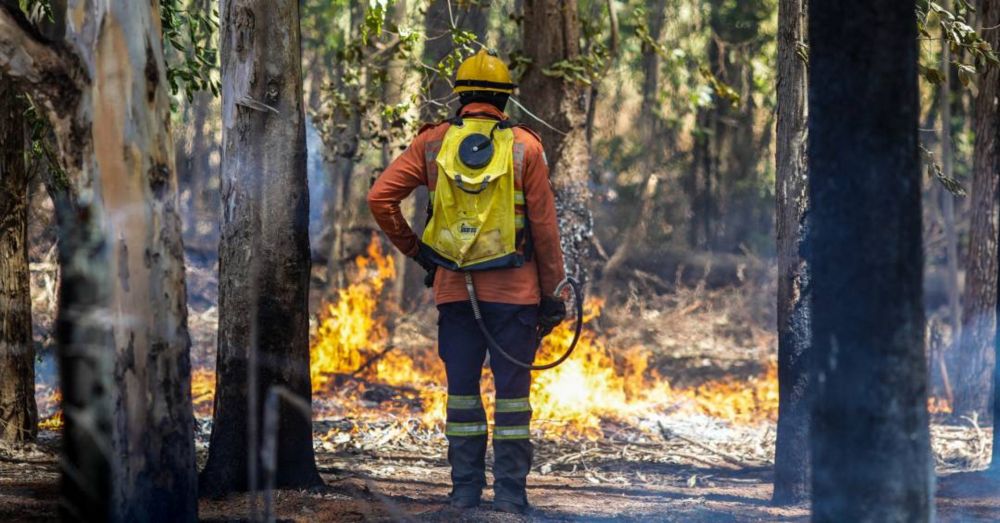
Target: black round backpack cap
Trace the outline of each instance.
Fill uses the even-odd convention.
[[[462,163],[468,167],[474,169],[479,169],[488,165],[493,155],[494,147],[491,139],[485,135],[476,133],[468,136],[461,141],[459,148],[459,158]]]

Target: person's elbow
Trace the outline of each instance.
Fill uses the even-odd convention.
[[[368,192],[366,198],[367,204],[370,211],[373,215],[378,215],[380,210],[385,206],[386,201],[384,195],[380,194],[380,192],[377,188],[377,186],[373,186]]]

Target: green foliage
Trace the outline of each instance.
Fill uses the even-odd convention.
[[[937,161],[934,152],[921,144],[919,146],[922,158],[926,166],[928,176],[936,180],[948,191],[957,197],[963,197],[967,195],[967,191],[961,183],[953,178],[947,177],[944,173],[940,165]]]
[[[53,21],[52,7],[49,0],[19,0],[19,6],[29,20],[36,24],[43,20]]]
[[[194,94],[200,91],[211,91],[214,96],[218,96],[220,85],[218,73],[218,52],[216,43],[219,31],[218,12],[214,5],[210,7],[208,3],[195,0],[161,0],[160,5],[160,16],[163,29],[164,52],[167,65],[167,80],[173,95],[182,94],[190,103],[193,99]],[[174,53],[167,53],[172,49]]]
[[[436,80],[450,83],[460,63],[484,46],[472,31],[454,25],[440,35],[426,35],[422,27],[409,23],[396,24],[388,17],[396,2],[375,0],[363,2],[363,8],[351,13],[314,13],[342,21],[347,18],[340,39],[329,41],[329,46],[321,51],[331,56],[335,69],[330,82],[323,87],[321,108],[317,112],[315,121],[331,156],[359,161],[369,152],[384,145],[408,141],[420,126],[420,114],[446,112],[445,100],[432,99],[431,86]],[[446,38],[450,40],[450,51],[436,63],[427,63],[422,55],[427,38]],[[390,62],[403,64],[403,85],[390,85],[394,80],[387,75]],[[404,95],[398,103],[385,103],[384,92],[389,88],[395,88]],[[453,2],[454,10],[479,8],[479,2]],[[409,88],[417,77],[421,79],[418,89]],[[320,24],[314,20],[307,20],[306,25]]]
[[[918,30],[923,40],[941,40],[950,47],[951,64],[956,70],[960,83],[975,94],[977,90],[975,82],[976,76],[986,67],[1000,65],[996,51],[968,24],[968,17],[976,10],[965,0],[957,0],[956,10],[952,13],[933,1],[922,1],[918,3]],[[941,85],[945,79],[945,72],[941,70],[938,61],[930,65],[920,63],[920,75],[933,85]]]
[[[735,107],[739,105],[741,101],[741,96],[729,85],[719,80],[715,74],[707,67],[704,66],[699,69],[702,76],[708,83],[717,98],[728,101],[731,106]]]

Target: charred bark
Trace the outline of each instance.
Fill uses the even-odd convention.
[[[959,415],[974,413],[981,417],[991,413],[990,407],[992,382],[991,373],[996,358],[993,351],[996,320],[997,282],[998,261],[997,256],[998,231],[997,222],[1000,176],[997,125],[997,100],[1000,77],[995,66],[990,66],[979,81],[980,91],[976,98],[973,116],[975,135],[972,187],[970,193],[970,210],[971,218],[968,249],[966,260],[966,281],[962,304],[963,325],[958,353],[954,359],[952,372],[955,384],[955,399],[954,412]],[[981,0],[982,27],[992,27],[1000,24],[1000,7],[995,0]],[[984,37],[997,44],[997,29],[984,32]]]
[[[525,0],[523,4],[523,48],[532,63],[521,83],[519,93],[523,93],[524,105],[547,124],[531,125],[541,135],[550,169],[550,177],[555,192],[562,246],[568,273],[584,280],[588,271],[586,261],[593,229],[593,220],[590,207],[589,174],[590,153],[586,130],[586,119],[590,102],[588,86],[561,76],[550,76],[542,72],[558,62],[577,59],[581,56],[580,41],[580,25],[577,0]]]
[[[913,1],[881,0],[842,0],[809,3],[808,29],[811,56],[808,76],[810,233],[808,247],[812,292],[812,335],[810,448],[812,455],[812,517],[814,521],[929,521],[932,517],[933,463],[930,459],[922,286],[921,189],[917,131],[919,114],[915,6]]]
[[[27,104],[10,79],[0,73],[0,444],[20,444],[33,441],[37,433],[37,411],[34,393],[34,349],[32,337],[31,300],[30,296],[27,227],[29,204],[29,175],[26,163],[27,148],[25,114]]]
[[[778,264],[777,318],[779,399],[773,500],[775,504],[791,504],[807,500],[809,492],[808,412],[807,397],[808,385],[808,358],[810,351],[810,331],[808,266],[801,253],[801,246],[807,231],[805,222],[808,206],[808,184],[806,138],[806,99],[807,79],[806,64],[798,52],[806,43],[806,0],[782,0],[779,4],[776,179],[776,229]]]
[[[219,318],[216,395],[208,461],[200,477],[201,492],[212,496],[262,486],[260,454],[262,407],[270,389],[280,386],[307,404],[311,401],[308,335],[308,289],[310,269],[305,133],[300,48],[298,1],[224,0],[220,4],[221,28],[223,153],[222,172],[223,223],[220,249]],[[310,412],[283,405],[278,422],[276,487],[306,487],[322,484],[315,465]]]
[[[997,101],[1000,96],[1000,66],[993,65],[986,72],[979,83],[981,89],[976,101],[975,113],[976,139],[974,157],[974,167],[977,172],[991,172],[1000,177],[1000,108]],[[981,0],[980,5],[981,27],[995,27],[1000,25],[1000,0]],[[1000,418],[1000,402],[997,398],[1000,393],[1000,366],[995,365],[994,370],[992,411],[995,428]],[[992,458],[990,469],[994,472],[1000,471],[1000,431],[994,428]],[[994,29],[990,31],[984,31],[984,36],[990,43],[993,49],[1000,49],[1000,30]],[[1000,361],[1000,337],[994,331],[994,362]],[[1000,300],[997,296],[995,287],[993,299],[995,317],[1000,318]],[[1000,242],[994,245],[992,256],[1000,256]],[[999,277],[1000,264],[994,264],[994,277]]]

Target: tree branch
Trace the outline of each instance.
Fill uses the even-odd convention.
[[[3,1],[0,5],[0,71],[12,78],[25,93],[42,102],[46,110],[51,112],[50,118],[66,119],[74,113],[79,102],[83,88],[88,84],[87,75],[77,56],[61,43],[50,41],[37,30],[16,6]]]

